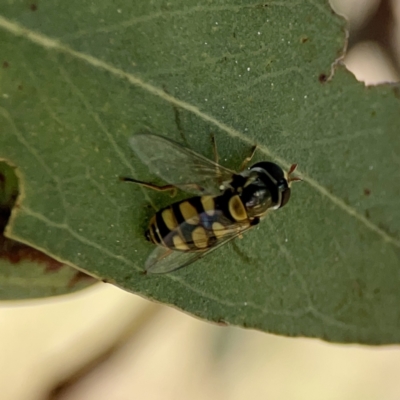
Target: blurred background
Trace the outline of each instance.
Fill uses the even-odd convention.
[[[396,346],[375,347],[330,344],[319,340],[281,337],[238,328],[212,325],[165,306],[153,303],[109,285],[100,283],[90,288],[71,295],[44,300],[9,302],[0,302],[0,400],[92,400],[211,399],[231,400],[242,399],[325,399],[396,400],[400,398],[400,348]],[[331,0],[332,7],[349,20],[350,34],[345,64],[359,80],[369,85],[400,80],[400,0]]]

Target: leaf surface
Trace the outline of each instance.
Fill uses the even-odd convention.
[[[97,281],[88,275],[56,260],[44,253],[27,245],[5,237],[3,233],[9,219],[11,211],[15,204],[18,194],[18,180],[14,168],[0,161],[0,300],[16,300],[47,297],[74,292],[93,284]]]
[[[0,84],[0,155],[18,167],[23,194],[6,233],[11,237],[38,248],[128,290],[173,305],[203,318],[288,335],[318,337],[339,342],[388,343],[400,341],[400,290],[399,257],[400,243],[399,170],[400,138],[399,87],[389,85],[366,88],[341,66],[330,80],[331,64],[341,56],[345,41],[345,22],[333,14],[325,0],[271,1],[260,3],[221,0],[200,3],[190,0],[170,2],[129,1],[106,2],[64,1],[41,2],[31,8],[22,0],[0,4],[1,79]],[[131,152],[127,140],[137,132],[156,132],[181,142],[207,157],[212,157],[209,135],[215,133],[222,164],[236,170],[255,142],[260,146],[255,160],[271,159],[286,168],[296,161],[303,183],[295,185],[290,203],[244,237],[191,266],[164,276],[144,276],[141,269],[152,247],[142,236],[154,209],[169,204],[170,197],[119,182],[119,175],[158,182]]]

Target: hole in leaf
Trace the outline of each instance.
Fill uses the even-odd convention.
[[[396,0],[330,0],[333,9],[348,20],[349,33],[348,48],[344,61],[347,68],[355,75],[358,80],[364,82],[367,86],[386,82],[398,82],[400,78],[400,47],[398,38],[400,29],[400,3]]]
[[[0,259],[16,268],[21,264],[32,263],[32,268],[41,267],[42,274],[55,273],[67,268],[72,269],[72,267],[63,264],[44,253],[27,245],[6,237],[4,234],[12,212],[13,208],[18,206],[18,200],[19,190],[18,179],[14,168],[4,162],[0,162]],[[55,292],[54,294],[59,294],[73,291],[78,283],[85,283],[84,287],[97,281],[95,279],[79,271],[73,270],[65,284],[65,290],[60,291],[60,293]],[[0,291],[0,299],[22,298],[26,296],[14,295],[10,294],[4,295]],[[3,284],[7,287],[7,281]],[[34,297],[41,297],[39,295]]]

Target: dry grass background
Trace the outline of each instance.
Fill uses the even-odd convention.
[[[92,288],[73,295],[39,301],[2,303],[0,307],[0,400],[152,400],[209,399],[332,400],[396,400],[400,398],[400,350],[398,346],[374,347],[329,344],[318,340],[282,337],[230,327],[215,326],[198,320],[168,307],[152,303],[106,284],[99,284]],[[345,63],[358,79],[370,84],[387,81],[398,81],[400,76],[400,0],[336,0],[331,2],[336,10],[349,18],[351,30],[349,50]]]

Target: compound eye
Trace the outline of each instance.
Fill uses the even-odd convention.
[[[282,192],[282,198],[281,202],[280,207],[282,207],[289,201],[291,193],[291,189],[289,187]]]

